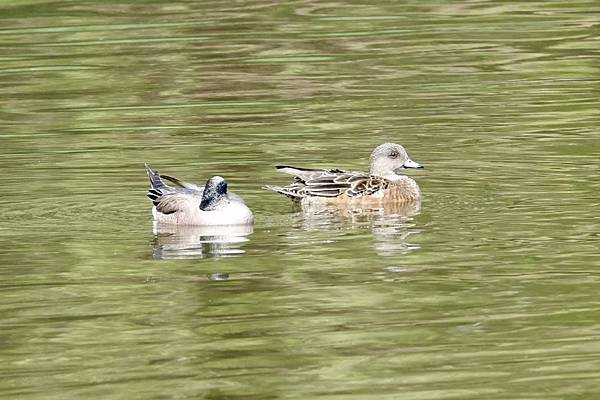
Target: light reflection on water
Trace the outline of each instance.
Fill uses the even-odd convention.
[[[339,239],[339,231],[348,232],[352,236],[359,234],[365,238],[364,245],[371,242],[376,254],[380,256],[387,256],[400,255],[420,247],[416,244],[411,244],[407,240],[410,235],[417,233],[413,219],[420,212],[420,203],[404,203],[386,204],[378,208],[351,208],[301,207],[294,207],[301,210],[295,214],[291,224],[296,230],[292,235],[288,237],[290,246],[317,246],[321,243],[334,242]],[[371,232],[366,238],[365,232]]]
[[[246,237],[253,233],[253,225],[227,226],[193,226],[185,225],[181,226],[170,224],[161,224],[153,222],[153,255],[155,259],[186,259],[232,257],[246,253],[241,246],[250,239]]]

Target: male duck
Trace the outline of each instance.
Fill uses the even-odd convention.
[[[297,168],[289,166],[275,166],[280,171],[294,176],[295,180],[292,184],[283,187],[266,185],[265,188],[287,196],[301,205],[312,205],[323,204],[343,206],[355,206],[378,205],[388,203],[400,203],[419,202],[421,197],[420,190],[416,182],[408,176],[401,174],[402,169],[409,168],[423,168],[422,165],[411,160],[406,151],[400,144],[386,143],[375,148],[370,157],[370,168],[369,173],[357,172],[347,172],[337,169],[313,169]]]
[[[232,193],[227,193],[227,182],[221,176],[214,176],[208,180],[205,187],[200,187],[194,184],[183,182],[175,178],[160,174],[145,164],[146,169],[151,185],[147,195],[153,203],[152,213],[156,222],[184,225],[239,225],[252,224],[254,220],[253,214],[240,197]],[[169,187],[160,178],[162,178],[173,183],[179,187]]]

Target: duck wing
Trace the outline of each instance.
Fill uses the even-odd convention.
[[[146,172],[149,178],[151,186],[146,195],[153,203],[157,211],[166,214],[171,214],[178,211],[182,211],[193,208],[199,207],[202,197],[203,188],[196,189],[183,187],[177,188],[171,187],[166,184],[160,179],[164,177],[157,170],[153,170],[148,164],[145,164]]]
[[[186,212],[192,210],[200,208],[201,196],[196,195],[198,194],[181,190],[177,190],[171,192],[161,193],[151,198],[156,210],[161,213],[167,215],[182,211]]]
[[[329,172],[313,179],[302,182],[306,188],[306,193],[311,196],[334,197],[345,195],[349,197],[359,197],[372,195],[379,191],[387,188],[390,182],[383,178],[357,172],[345,172],[339,173]]]
[[[344,195],[351,197],[359,197],[367,195],[371,195],[383,189],[387,188],[390,182],[386,179],[367,174],[360,172],[347,172],[337,169],[307,169],[288,166],[277,166],[276,168],[295,177],[295,182],[290,185],[284,187],[270,186],[264,186],[268,189],[295,199],[300,199],[306,197],[327,197],[332,198]]]

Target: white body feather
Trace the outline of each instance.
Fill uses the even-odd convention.
[[[252,212],[244,203],[231,201],[221,208],[209,211],[203,211],[198,207],[193,205],[187,206],[183,205],[179,211],[171,214],[164,214],[156,210],[155,206],[152,210],[154,220],[160,223],[166,223],[184,225],[208,225],[212,226],[235,225],[242,225],[251,224],[255,221]]]

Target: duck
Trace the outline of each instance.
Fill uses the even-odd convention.
[[[373,206],[395,203],[416,203],[421,201],[421,191],[416,181],[402,173],[407,168],[424,168],[424,166],[412,160],[402,145],[394,143],[385,143],[376,147],[372,152],[369,159],[369,172],[346,171],[339,169],[316,169],[302,168],[285,165],[278,165],[274,167],[279,171],[294,176],[294,182],[287,186],[264,185],[264,188],[291,198],[294,202],[303,206],[320,205],[326,205],[350,207]]]
[[[220,176],[212,176],[206,182],[205,186],[199,186],[195,184],[182,181],[174,177],[160,174],[157,170],[153,170],[149,165],[145,164],[146,172],[150,181],[151,188],[147,191],[147,196],[153,203],[152,213],[155,222],[168,224],[185,225],[218,226],[241,225],[252,225],[255,219],[252,212],[241,197],[233,193],[228,192],[228,185],[226,180]],[[176,187],[168,186],[163,179],[176,185]]]

